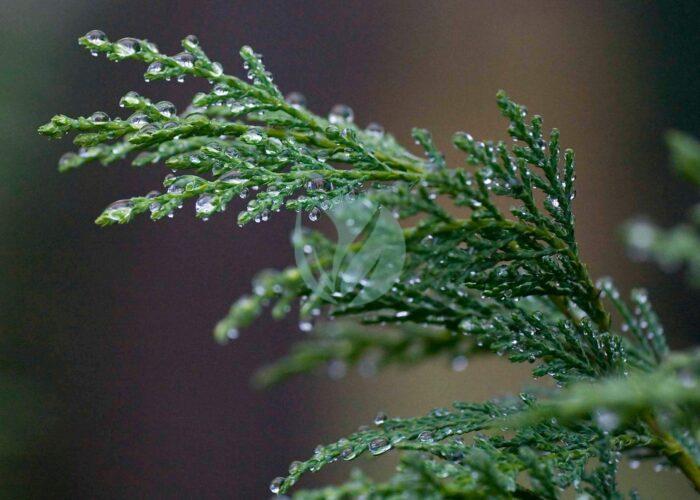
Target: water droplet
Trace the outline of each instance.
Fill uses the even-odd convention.
[[[193,67],[194,63],[194,56],[188,52],[182,52],[172,57],[173,61],[180,66],[184,68],[188,68],[189,69]]]
[[[159,130],[156,126],[152,124],[149,124],[139,129],[138,136],[144,136],[151,135],[155,133]]]
[[[238,338],[239,336],[239,332],[237,328],[233,327],[232,327],[227,330],[226,337],[230,340],[234,340]]]
[[[131,200],[125,199],[116,201],[109,205],[105,210],[105,214],[108,219],[119,222],[127,219],[131,216],[133,209],[133,204]]]
[[[334,125],[348,123],[352,123],[354,119],[354,112],[349,106],[341,104],[336,104],[331,110],[328,116],[329,122]]]
[[[201,215],[208,215],[212,213],[216,208],[214,196],[207,194],[202,194],[197,200],[195,204],[195,208],[196,214]]]
[[[453,371],[459,372],[463,371],[467,368],[468,364],[468,359],[465,355],[460,355],[452,359],[451,366]]]
[[[199,42],[198,38],[194,35],[188,35],[185,39],[186,42],[194,46],[199,46]]]
[[[184,192],[184,188],[180,185],[176,183],[170,185],[167,190],[167,193],[172,194],[181,194]]]
[[[179,178],[178,178],[168,187],[167,192],[170,194],[182,194],[184,191],[189,190],[193,187],[192,178],[191,176],[184,176]]]
[[[291,92],[285,97],[285,101],[290,105],[295,108],[303,108],[307,106],[307,101],[304,95],[298,92]]]
[[[304,332],[310,332],[313,328],[313,324],[309,321],[305,321],[305,320],[299,322],[299,329]]]
[[[391,443],[385,438],[381,437],[372,440],[369,444],[368,448],[370,452],[374,455],[378,455],[383,453],[387,451],[391,448]]]
[[[60,168],[65,168],[69,166],[73,161],[75,161],[78,156],[76,153],[72,152],[65,152],[60,158],[58,164]]]
[[[433,434],[429,431],[424,431],[420,433],[418,437],[419,441],[428,443],[429,442],[433,442],[434,438],[433,439]]]
[[[233,185],[245,183],[247,181],[240,177],[240,172],[233,170],[235,171],[230,171],[226,173],[219,177],[219,181],[224,183]]]
[[[92,30],[86,33],[85,37],[87,41],[96,46],[100,46],[107,42],[107,36],[103,31],[99,30]]]
[[[354,459],[357,455],[357,453],[352,449],[354,448],[347,447],[349,448],[344,448],[340,453],[340,457],[344,460],[348,461]]]
[[[329,363],[327,370],[328,374],[331,379],[337,380],[342,378],[346,375],[347,371],[347,365],[344,361],[340,360],[334,360]]]
[[[374,424],[377,425],[382,425],[387,419],[388,418],[386,413],[384,412],[378,412],[374,419]]]
[[[150,123],[149,118],[145,114],[141,113],[135,113],[130,117],[129,117],[128,121],[133,128],[140,129]]]
[[[289,473],[292,474],[293,474],[298,471],[301,466],[303,465],[302,462],[298,461],[293,461],[289,466]]]
[[[374,138],[379,139],[383,137],[385,132],[384,127],[376,122],[372,122],[367,126],[365,130],[366,134]]]
[[[608,433],[614,430],[619,426],[620,422],[620,418],[615,412],[605,409],[601,409],[596,411],[594,417],[596,424],[603,432]]]
[[[134,54],[140,50],[140,43],[137,39],[130,37],[122,38],[116,42],[115,49],[116,54],[120,57],[128,57]]]
[[[682,369],[678,374],[678,378],[682,386],[687,389],[693,389],[697,384],[697,382],[693,375],[692,371],[688,369]]]
[[[168,101],[159,101],[155,106],[158,111],[164,116],[169,118],[173,117],[176,113],[176,107],[172,102]]]
[[[627,233],[628,239],[634,253],[633,257],[644,259],[656,241],[657,236],[655,227],[647,221],[639,220],[628,225]]]
[[[109,121],[109,116],[104,112],[100,111],[96,111],[90,116],[90,120],[94,123],[103,123]]]
[[[271,481],[269,488],[272,493],[276,495],[280,492],[282,484],[284,483],[285,479],[284,477],[278,477],[274,479]]]
[[[263,132],[256,128],[249,128],[240,138],[242,141],[248,144],[257,144],[263,141],[264,137]]]
[[[319,209],[316,207],[315,207],[309,212],[308,216],[310,221],[315,222],[317,219],[318,221],[319,213]]]
[[[634,289],[631,294],[632,296],[632,300],[640,304],[646,304],[648,301],[648,294],[646,290],[642,289]]]
[[[245,188],[240,191],[239,196],[241,199],[245,199],[248,195],[249,192],[247,188]]]
[[[220,62],[213,62],[210,69],[211,73],[215,76],[219,76],[223,74],[223,68]]]
[[[134,106],[138,104],[140,100],[140,96],[134,91],[130,91],[120,99],[119,105],[122,109],[126,106]]]
[[[637,469],[640,467],[641,463],[639,460],[631,460],[630,459],[629,464],[630,469],[636,470]]]
[[[160,73],[164,70],[164,65],[159,61],[155,61],[150,64],[147,69],[147,73],[155,74],[159,74]]]
[[[154,201],[149,205],[149,209],[152,214],[156,212],[161,208],[161,205],[158,201]],[[148,193],[145,197],[149,199],[152,199],[157,197],[161,195],[159,191],[153,190]]]
[[[227,95],[229,91],[229,87],[226,85],[222,83],[217,83],[213,88],[213,93],[218,96],[222,96]]]
[[[319,174],[313,174],[307,184],[307,190],[310,191],[321,189],[323,189],[324,185],[324,177]]]

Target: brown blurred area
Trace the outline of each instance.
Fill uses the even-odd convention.
[[[99,109],[116,115],[119,97],[131,89],[182,106],[202,82],[144,84],[141,65],[93,59],[74,43],[86,31],[100,27],[113,39],[129,35],[149,38],[168,54],[176,51],[183,36],[196,33],[206,51],[230,72],[242,74],[236,50],[245,43],[262,53],[282,90],[304,92],[313,110],[324,114],[336,101],[351,105],[360,124],[376,120],[407,144],[411,126],[428,127],[454,166],[464,160],[449,147],[455,130],[467,130],[476,137],[505,139],[505,124],[495,105],[495,92],[501,88],[561,130],[563,144],[577,151],[578,185],[576,212],[583,257],[595,277],[610,273],[623,288],[648,286],[674,348],[699,343],[697,293],[687,289],[680,278],[628,260],[615,231],[624,220],[642,212],[667,225],[681,218],[696,193],[670,174],[661,134],[671,126],[697,134],[700,130],[698,10],[697,3],[539,2],[264,2],[6,1],[1,4],[0,140],[4,143],[0,169],[1,355],[17,396],[0,399],[0,423],[13,420],[13,411],[27,414],[9,427],[20,435],[0,479],[10,498],[142,498],[266,498],[269,479],[285,472],[288,462],[309,455],[316,444],[334,439],[371,420],[378,410],[407,417],[458,400],[479,399],[516,391],[530,383],[527,367],[513,367],[501,359],[472,360],[465,372],[451,373],[447,359],[409,370],[396,368],[369,380],[354,374],[336,383],[321,377],[299,379],[265,393],[250,389],[249,379],[255,368],[283,354],[301,334],[292,318],[278,323],[264,318],[228,347],[215,344],[210,328],[262,267],[282,267],[292,262],[288,241],[294,218],[285,214],[261,226],[237,229],[231,211],[204,224],[184,211],[173,220],[154,224],[142,219],[126,227],[99,229],[91,221],[108,202],[158,187],[164,168],[134,169],[125,164],[58,175],[54,164],[70,143],[50,143],[34,133],[53,114],[85,115]],[[682,478],[671,472],[638,471],[623,476],[624,491],[636,485],[644,498],[683,498],[691,495]],[[303,482],[306,487],[343,479],[350,469],[341,464]]]

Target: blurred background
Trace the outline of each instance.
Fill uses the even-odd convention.
[[[54,114],[87,115],[98,109],[117,115],[119,97],[131,90],[184,105],[203,82],[144,84],[141,64],[94,59],[76,45],[77,37],[96,27],[113,39],[129,35],[151,39],[166,53],[176,53],[185,34],[197,34],[204,48],[230,72],[242,75],[236,50],[247,43],[263,54],[283,91],[303,91],[312,110],[324,114],[338,101],[353,106],[358,124],[378,121],[407,144],[411,126],[428,127],[447,152],[452,132],[466,129],[476,137],[500,139],[507,137],[493,97],[500,87],[562,131],[562,142],[577,151],[579,185],[576,212],[582,251],[593,275],[613,274],[623,289],[646,285],[676,349],[698,342],[698,293],[686,288],[680,274],[663,275],[654,265],[629,262],[617,232],[622,221],[642,212],[665,226],[680,221],[697,192],[671,174],[661,134],[670,127],[700,133],[700,4],[692,2],[470,2],[378,1],[347,2],[61,1],[0,1],[0,388],[0,497],[5,498],[268,498],[268,480],[285,472],[290,461],[309,456],[317,443],[330,441],[371,420],[378,410],[406,417],[458,400],[477,399],[514,392],[528,382],[528,367],[512,367],[500,360],[473,360],[463,373],[451,373],[448,360],[367,379],[355,374],[335,383],[322,376],[299,379],[264,393],[249,388],[255,368],[281,355],[301,336],[294,318],[279,323],[265,318],[224,348],[214,342],[210,330],[261,267],[283,267],[294,260],[287,241],[294,216],[281,216],[264,225],[237,229],[232,211],[203,224],[185,213],[159,224],[140,219],[128,226],[99,229],[92,221],[109,202],[158,187],[166,171],[156,167],[136,171],[126,164],[59,175],[55,163],[70,141],[48,142],[35,131]],[[636,485],[645,498],[683,498],[692,495],[682,478],[671,472],[652,473],[650,468],[623,477],[624,490]],[[305,487],[345,478],[350,468],[344,463],[303,481]],[[463,159],[450,151],[448,158],[455,165]]]

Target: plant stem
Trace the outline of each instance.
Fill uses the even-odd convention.
[[[695,490],[700,494],[700,467],[682,444],[671,434],[662,428],[654,414],[649,412],[642,417],[642,421],[646,424],[652,434],[659,442],[659,447],[664,456],[681,471],[689,480],[692,484]],[[556,306],[569,318],[575,318],[566,304],[566,302],[559,297],[550,297]],[[601,318],[598,322],[599,327],[604,328],[609,326],[609,316],[598,299],[597,303],[600,304]]]
[[[656,417],[651,412],[644,415],[643,420],[646,424],[654,436],[659,440],[660,446],[660,450],[669,461],[681,470],[684,475],[688,478],[697,492],[700,493],[700,468],[693,458],[679,441],[668,432],[661,427]]]

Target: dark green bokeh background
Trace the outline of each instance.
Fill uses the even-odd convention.
[[[225,349],[212,342],[210,328],[237,295],[245,292],[256,269],[291,263],[287,242],[293,218],[280,216],[266,225],[237,230],[231,212],[204,225],[184,213],[165,223],[139,221],[128,227],[98,229],[91,222],[109,201],[153,189],[164,175],[162,168],[135,170],[124,164],[59,175],[54,165],[70,142],[48,142],[34,131],[55,112],[84,116],[99,108],[115,115],[119,97],[131,89],[181,105],[202,83],[145,85],[140,65],[93,59],[76,45],[77,36],[98,27],[114,38],[130,35],[152,39],[166,52],[176,52],[181,38],[195,32],[210,55],[240,75],[237,48],[246,42],[262,53],[283,89],[304,91],[312,109],[322,112],[339,100],[352,105],[361,124],[377,119],[406,143],[411,125],[429,126],[446,149],[451,131],[468,128],[475,135],[500,138],[505,135],[492,98],[500,87],[562,129],[563,142],[576,148],[579,161],[578,222],[584,255],[596,275],[612,273],[623,286],[648,285],[675,348],[697,343],[697,292],[688,292],[680,277],[627,261],[614,229],[632,214],[643,212],[668,225],[680,219],[697,194],[670,174],[661,137],[669,127],[700,133],[700,63],[699,8],[696,2],[621,3],[477,2],[263,2],[7,1],[0,3],[0,301],[0,497],[55,497],[129,498],[134,497],[265,498],[268,480],[284,471],[291,460],[308,455],[317,442],[330,440],[369,420],[379,408],[406,415],[459,398],[480,398],[520,386],[523,374],[490,362],[456,376],[437,363],[412,374],[390,373],[386,379],[333,383],[306,378],[266,393],[251,391],[247,381],[255,367],[280,355],[299,334],[293,320],[277,323],[265,319]],[[680,477],[667,473],[625,481],[660,499],[689,495]],[[343,477],[348,468],[340,469],[305,484]]]

